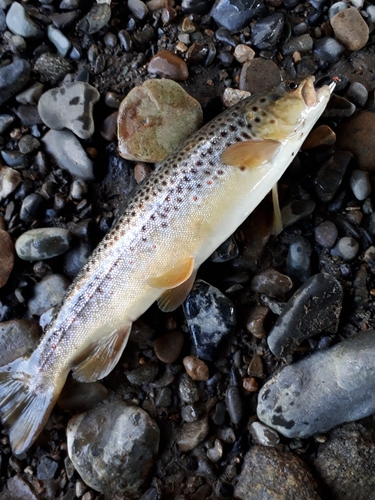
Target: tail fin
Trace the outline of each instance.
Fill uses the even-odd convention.
[[[60,388],[56,387],[51,380],[45,380],[44,382],[40,380],[40,372],[32,373],[36,371],[34,365],[33,370],[29,360],[25,358],[20,358],[7,365],[0,367],[0,413],[3,423],[9,427],[9,437],[14,454],[20,454],[28,449],[33,443],[43,428],[51,412],[65,381],[64,379]]]

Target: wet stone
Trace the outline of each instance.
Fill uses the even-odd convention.
[[[248,97],[252,94],[250,92],[242,90],[229,88],[226,88],[223,93],[222,98],[223,103],[226,108],[230,107],[236,104],[243,99]]]
[[[79,21],[76,28],[86,34],[93,34],[97,32],[102,28],[109,22],[111,15],[111,8],[109,4],[105,3],[96,3],[91,9],[87,15]]]
[[[28,167],[28,162],[29,164],[27,157],[20,152],[18,151],[11,151],[3,150],[2,152],[1,150],[1,155],[4,160],[8,166],[20,169]]]
[[[44,32],[34,20],[30,17],[25,9],[21,4],[17,2],[13,2],[10,7],[7,13],[6,19],[6,23],[9,30],[16,35],[18,35],[27,38],[39,38],[43,36]]]
[[[2,201],[8,197],[19,185],[23,181],[20,173],[13,169],[8,167],[4,167],[0,166],[0,201]]]
[[[200,381],[207,381],[209,378],[209,371],[208,367],[205,362],[201,360],[195,356],[186,356],[183,360],[183,364],[185,368],[187,373],[193,380]]]
[[[237,44],[234,51],[234,56],[237,61],[238,62],[242,64],[251,60],[254,59],[255,54],[254,50],[250,47],[244,44]]]
[[[344,53],[345,49],[338,41],[333,38],[329,37],[325,37],[314,41],[314,52],[320,57],[324,60],[331,64],[337,62],[342,54]]]
[[[56,28],[49,24],[47,33],[49,39],[55,46],[59,55],[65,57],[68,53],[71,46],[70,42],[60,30]]]
[[[326,125],[321,125],[314,129],[308,136],[303,144],[303,149],[309,149],[317,147],[326,146],[332,146],[336,141],[336,135],[332,129]]]
[[[339,2],[335,2],[329,9],[328,12],[328,16],[330,20],[338,13],[346,9],[348,6],[347,2],[341,1],[337,1]]]
[[[201,416],[199,411],[192,405],[189,404],[184,407],[181,411],[181,418],[186,422],[196,422],[199,418]]]
[[[183,12],[187,14],[193,13],[196,14],[206,14],[208,11],[210,6],[209,5],[206,0],[182,0],[181,7]]]
[[[60,130],[67,128],[82,139],[86,139],[92,136],[94,129],[94,123],[92,114],[93,110],[93,105],[98,101],[100,96],[98,91],[86,82],[76,82],[46,91],[41,97],[38,104],[38,111],[45,125],[54,130]]]
[[[145,18],[149,12],[147,7],[143,1],[139,0],[129,0],[128,3],[128,7],[130,11],[134,16],[137,19],[141,20]]]
[[[24,198],[20,209],[20,217],[23,221],[28,222],[32,222],[32,221],[41,217],[43,212],[45,208],[45,198],[38,193],[31,193]]]
[[[236,483],[234,494],[234,498],[241,500],[257,500],[261,498],[272,498],[272,500],[283,500],[287,498],[302,500],[320,500],[321,498],[318,492],[318,487],[314,478],[303,461],[288,450],[279,450],[273,447],[257,446],[252,446],[245,456],[241,471]]]
[[[58,405],[66,411],[75,411],[80,412],[88,410],[89,408],[102,401],[108,396],[108,391],[106,387],[99,382],[80,383],[71,377],[67,381],[58,399]]]
[[[41,331],[40,327],[35,322],[26,320],[11,320],[9,321],[0,323],[0,366],[10,363],[19,357],[24,356],[25,354],[34,350],[40,337]]]
[[[68,423],[67,434],[68,454],[80,476],[88,486],[112,498],[117,495],[129,498],[138,498],[148,485],[148,479],[155,460],[158,453],[160,434],[158,426],[143,409],[118,401],[113,401],[108,403],[103,403],[84,413],[74,417]]]
[[[9,234],[9,233],[4,230],[0,229],[0,288],[6,284],[13,269],[14,263],[14,245],[13,240]]]
[[[239,88],[242,90],[248,91],[252,94],[256,94],[265,90],[269,90],[277,86],[281,81],[281,76],[280,71],[276,64],[271,60],[260,58],[255,58],[244,64],[241,70]]]
[[[246,324],[247,330],[253,335],[257,338],[266,338],[266,333],[264,327],[264,322],[267,315],[269,311],[268,307],[261,306],[257,306],[250,311]]]
[[[69,131],[60,131],[50,130],[42,139],[47,152],[54,158],[59,167],[66,170],[73,176],[86,180],[94,180],[93,169],[93,163],[88,157],[81,144],[73,133]]]
[[[222,458],[223,454],[223,446],[220,440],[216,439],[215,438],[214,444],[212,447],[207,450],[207,456],[211,462],[216,463]]]
[[[22,137],[18,143],[18,145],[19,149],[22,154],[28,154],[35,151],[39,148],[40,144],[39,140],[34,137],[31,134],[27,134]]]
[[[288,252],[287,261],[288,274],[291,279],[296,281],[303,282],[307,280],[311,276],[310,263],[310,258],[312,250],[311,246],[307,240],[301,236],[295,236],[290,243]]]
[[[258,383],[254,377],[245,377],[243,380],[242,385],[243,389],[247,391],[248,392],[257,392],[259,387]]]
[[[332,94],[328,105],[324,111],[322,117],[327,118],[338,118],[349,117],[353,115],[356,111],[356,107],[354,104],[344,97],[336,95],[337,94]]]
[[[36,61],[34,66],[34,70],[40,74],[40,80],[43,82],[48,81],[52,84],[56,83],[63,79],[66,74],[73,70],[72,63],[66,59],[53,53],[48,52],[41,55]]]
[[[228,413],[232,422],[237,425],[243,420],[244,416],[244,411],[245,411],[243,398],[240,391],[239,387],[229,387],[226,392],[226,405]]]
[[[232,32],[236,32],[240,30],[252,19],[262,11],[263,11],[264,7],[263,3],[257,0],[216,0],[210,12],[210,16],[213,18],[217,25],[226,28]]]
[[[70,243],[70,234],[68,230],[63,228],[39,228],[37,229],[29,230],[22,234],[16,241],[16,250],[18,257],[24,260],[32,261],[48,259],[62,254],[69,249]]]
[[[14,122],[15,118],[13,115],[9,114],[1,114],[0,117],[0,134],[1,134]]]
[[[280,13],[275,13],[266,17],[255,23],[252,27],[251,34],[251,38],[250,38],[252,46],[255,46],[259,50],[269,50],[275,47],[279,37],[282,32],[284,24],[284,15]]]
[[[359,334],[326,350],[316,352],[311,356],[284,368],[275,376],[264,385],[259,394],[257,414],[260,420],[288,438],[305,438],[317,433],[325,432],[344,422],[354,421],[367,416],[375,412],[375,383],[373,375],[373,360],[375,353],[375,332],[371,330]]]
[[[122,157],[132,160],[158,162],[163,160],[183,142],[190,135],[199,128],[204,118],[200,104],[186,93],[178,84],[170,80],[164,80],[148,80],[140,87],[134,88],[121,103],[118,118],[118,130],[119,152]],[[129,114],[133,114],[133,118],[129,119]]]
[[[179,430],[177,438],[177,443],[181,451],[186,452],[192,450],[198,446],[207,436],[209,431],[209,427],[207,419],[205,419],[195,422],[188,422],[183,424]]]
[[[311,51],[313,47],[313,41],[312,37],[308,34],[304,34],[298,37],[294,38],[284,43],[282,47],[282,54],[285,56],[291,55],[297,51],[301,53],[305,53]]]
[[[334,16],[330,21],[332,27],[336,38],[345,48],[351,51],[355,51],[360,49],[365,46],[369,38],[369,29],[365,21],[357,9],[353,7],[341,11]]]
[[[259,355],[254,355],[250,363],[247,371],[248,375],[259,378],[263,378],[265,376],[264,371],[264,369],[262,359]]]
[[[36,82],[35,83],[22,92],[16,96],[16,101],[21,104],[26,105],[33,105],[37,104],[40,97],[43,91],[44,86],[42,83]]]
[[[134,370],[126,374],[126,377],[131,384],[138,385],[143,385],[151,383],[155,380],[159,372],[159,369],[157,364],[151,362],[140,366]]]
[[[353,157],[349,151],[337,151],[323,165],[319,170],[315,182],[315,190],[320,200],[324,203],[330,202],[337,192],[341,184],[347,168]]]
[[[210,360],[214,359],[215,354],[221,343],[231,332],[235,324],[235,311],[232,302],[216,288],[201,280],[197,280],[192,290],[184,303],[183,307],[190,335],[198,357],[204,360]]]
[[[117,124],[118,112],[116,111],[105,118],[100,129],[100,133],[104,139],[108,141],[109,142],[111,142],[115,140],[117,136]]]
[[[30,64],[26,61],[22,59],[15,59],[13,62],[7,65],[0,67],[0,106],[4,103],[11,97],[15,95],[25,86],[29,79],[30,71]]]
[[[152,75],[159,75],[166,78],[177,81],[183,81],[187,79],[189,75],[188,67],[185,62],[179,57],[171,52],[167,50],[163,50],[155,55],[151,60],[148,66],[148,72]]]
[[[239,248],[234,237],[230,237],[219,246],[215,252],[211,255],[210,260],[213,262],[220,263],[229,261],[234,259],[238,257],[239,253]]]
[[[343,295],[343,291],[339,282],[333,277],[327,274],[320,273],[313,276],[309,279],[297,290],[284,307],[282,312],[271,331],[267,339],[268,344],[271,351],[277,357],[285,356],[292,352],[306,339],[323,332],[334,334],[337,330],[342,307]]]
[[[179,357],[183,348],[184,344],[184,336],[182,332],[177,330],[174,330],[163,335],[157,338],[154,342],[154,347],[155,353],[158,359],[164,363],[174,363]]]
[[[198,388],[194,381],[185,373],[180,379],[179,388],[179,394],[182,401],[186,403],[196,403],[199,399]]]
[[[275,270],[271,268],[265,271],[258,274],[254,277],[251,283],[251,289],[256,292],[260,293],[264,293],[273,298],[277,298],[285,296],[292,288],[293,284],[291,280],[288,276],[282,274]]]
[[[61,303],[69,285],[69,281],[63,276],[56,274],[52,274],[44,278],[38,283],[34,285],[32,298],[29,300],[28,305],[29,314],[39,316],[49,309]]]
[[[260,422],[252,422],[249,427],[249,431],[255,443],[264,446],[268,446],[272,447],[277,445],[280,441],[279,435],[272,429],[265,425]]]
[[[331,254],[341,257],[345,261],[350,261],[354,259],[357,254],[359,250],[359,245],[355,238],[349,237],[344,237],[340,238],[334,247],[331,251]]]
[[[336,241],[338,234],[338,230],[336,226],[333,222],[329,221],[325,221],[320,224],[314,229],[315,241],[324,248],[332,248]]]
[[[36,469],[36,476],[38,480],[44,481],[48,480],[53,479],[56,473],[59,466],[59,463],[47,456],[43,456],[38,462]]]
[[[172,404],[172,392],[170,388],[168,387],[163,387],[157,394],[155,401],[155,405],[158,407],[170,407]]]
[[[362,107],[365,105],[368,98],[368,92],[365,86],[363,85],[359,82],[351,82],[348,89],[345,94],[345,97],[354,104],[358,107]]]
[[[15,498],[19,498],[23,500],[39,500],[40,497],[37,496],[33,490],[33,489],[29,482],[22,478],[20,474],[16,474],[7,480],[7,492],[4,488],[3,495],[4,500],[12,500]],[[6,495],[9,491],[9,496]]]
[[[368,172],[366,172],[359,170],[353,170],[351,175],[350,182],[350,186],[356,198],[361,201],[365,200],[371,192],[371,185]]]

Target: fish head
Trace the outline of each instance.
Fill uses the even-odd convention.
[[[317,90],[314,86],[314,76],[309,76],[298,83],[292,82],[283,82],[273,90],[260,94],[258,98],[249,102],[246,106],[245,113],[245,119],[252,132],[253,138],[272,139],[282,142],[287,141],[295,137],[301,137],[301,133],[309,132],[314,124],[323,112],[329,100],[335,84],[324,85]]]

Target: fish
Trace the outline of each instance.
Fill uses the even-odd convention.
[[[9,439],[14,454],[20,455],[32,445],[42,430],[61,392],[69,373],[79,382],[92,382],[106,377],[119,361],[127,342],[132,325],[156,300],[162,311],[173,311],[183,303],[191,289],[200,266],[222,242],[230,236],[272,189],[277,207],[276,184],[299,150],[306,137],[326,107],[334,87],[334,82],[315,89],[313,76],[298,82],[282,83],[278,88],[244,99],[218,116],[195,133],[135,190],[119,217],[83,267],[67,291],[61,306],[52,319],[35,350],[28,356],[19,358],[0,368],[0,416],[9,430]],[[280,211],[276,209],[276,230],[280,231]]]

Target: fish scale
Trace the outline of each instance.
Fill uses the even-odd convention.
[[[70,370],[77,381],[88,382],[103,378],[114,368],[124,350],[132,324],[156,300],[163,311],[172,311],[182,303],[191,289],[198,268],[224,240],[228,238],[275,185],[299,149],[304,139],[325,108],[332,90],[326,86],[316,92],[310,76],[293,90],[282,88],[245,99],[220,115],[197,132],[175,153],[170,156],[136,189],[114,226],[95,250],[67,292],[61,307],[54,317],[37,347],[29,358],[20,358],[0,369],[0,410],[3,420],[10,428],[10,440],[14,453],[20,454],[31,445],[41,431],[60,393]]]

